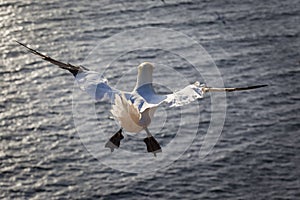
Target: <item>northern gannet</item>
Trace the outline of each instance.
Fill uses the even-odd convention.
[[[204,94],[208,92],[228,92],[246,90],[260,88],[268,85],[257,85],[248,87],[236,88],[214,88],[201,84],[197,81],[176,92],[165,95],[160,95],[155,92],[152,84],[153,80],[152,76],[154,67],[150,62],[142,62],[138,67],[137,82],[132,92],[121,91],[109,86],[108,81],[97,72],[88,69],[82,66],[76,66],[69,63],[60,62],[33,49],[20,42],[16,41],[18,43],[28,49],[32,53],[53,64],[72,73],[79,87],[97,101],[101,101],[107,97],[113,104],[110,112],[119,123],[121,128],[113,135],[105,145],[105,147],[110,148],[112,152],[120,146],[120,142],[124,137],[122,134],[123,130],[133,133],[140,133],[143,129],[148,134],[144,141],[147,147],[147,151],[153,153],[155,157],[157,153],[162,152],[160,145],[152,135],[148,129],[157,107],[162,104],[165,103],[172,107],[182,106],[198,99],[203,98]]]

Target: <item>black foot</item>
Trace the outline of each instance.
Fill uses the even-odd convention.
[[[144,139],[144,141],[147,147],[147,151],[153,153],[156,158],[156,153],[158,153],[162,152],[162,150],[159,144],[152,135],[151,137],[148,137]]]
[[[110,148],[111,152],[115,151],[113,150],[119,148],[120,144],[120,141],[125,137],[122,134],[122,130],[121,128],[118,132],[113,135],[105,145],[106,148]]]

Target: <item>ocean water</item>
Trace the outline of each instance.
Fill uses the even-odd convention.
[[[53,1],[37,2],[12,0],[0,2],[1,45],[0,76],[1,93],[0,102],[0,199],[172,199],[300,199],[300,193],[300,104],[300,25],[300,5],[298,0],[281,1],[277,0],[263,1],[232,0],[224,1],[158,1]],[[199,154],[213,114],[211,95],[179,110],[164,107],[159,110],[151,128],[164,151],[155,158],[146,152],[142,134],[138,136],[127,135],[120,148],[111,154],[103,145],[119,126],[109,117],[110,104],[101,103],[91,104],[89,99],[78,99],[82,94],[74,86],[74,80],[70,74],[33,55],[17,44],[15,39],[59,60],[76,64],[82,64],[104,74],[114,86],[124,90],[131,90],[134,86],[137,65],[146,60],[157,64],[154,73],[157,91],[163,93],[180,88],[195,81],[205,82],[205,77],[194,68],[190,60],[199,61],[198,69],[206,71],[214,60],[225,86],[239,86],[265,84],[270,86],[253,91],[228,93],[226,97],[227,107],[224,126],[216,144],[210,153],[202,159]],[[194,57],[198,47],[185,43],[182,37],[173,37],[167,30],[175,31],[200,44],[211,57],[207,57],[204,51],[201,58]],[[95,105],[96,118],[84,118],[86,113],[74,113],[74,107],[82,102],[86,105]],[[161,48],[131,48],[145,44],[161,43]],[[151,28],[162,34],[158,37],[144,31]],[[92,129],[85,133],[84,125]],[[180,56],[177,52],[184,53],[185,57]],[[128,46],[129,52],[122,51]]]

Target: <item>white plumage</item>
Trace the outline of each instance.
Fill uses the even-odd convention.
[[[155,93],[152,84],[153,78],[152,76],[154,67],[151,63],[145,62],[139,65],[136,85],[132,92],[121,91],[109,86],[108,81],[98,73],[89,70],[82,66],[76,66],[69,63],[65,63],[58,61],[35,50],[28,47],[18,41],[18,43],[28,49],[30,52],[39,56],[43,59],[56,65],[61,68],[69,71],[74,75],[79,87],[97,101],[100,101],[107,98],[114,103],[112,107],[111,112],[116,120],[120,123],[121,129],[111,137],[105,147],[109,147],[112,151],[120,146],[120,141],[124,138],[122,134],[122,129],[129,132],[138,133],[143,130],[145,130],[148,136],[143,140],[146,143],[148,152],[156,153],[161,152],[161,148],[158,142],[156,141],[147,128],[150,124],[156,109],[160,104],[165,103],[171,107],[182,106],[198,99],[203,98],[204,93],[209,92],[229,92],[233,91],[254,89],[267,86],[268,85],[261,85],[239,88],[213,88],[202,85],[198,82],[187,86],[181,90],[167,95],[159,95]]]
[[[153,77],[152,77],[154,66],[148,62],[144,62],[138,66],[138,72],[136,85],[132,92],[126,92],[117,90],[109,86],[106,79],[100,76],[98,73],[89,71],[82,71],[75,77],[80,88],[88,93],[89,95],[97,100],[100,100],[106,96],[107,97],[114,102],[111,112],[122,128],[126,131],[134,133],[137,133],[148,127],[156,109],[161,103],[166,103],[173,107],[176,106],[181,106],[203,97],[203,87],[197,82],[194,84],[188,86],[177,92],[166,95],[159,95],[155,93],[152,85]]]

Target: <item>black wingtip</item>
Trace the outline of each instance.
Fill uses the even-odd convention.
[[[15,42],[22,46],[25,46],[23,47],[28,48],[26,45],[16,40],[15,41]]]
[[[24,46],[25,48],[30,49],[30,48],[23,43],[20,42],[16,40],[14,41],[16,42],[20,45]]]
[[[14,41],[16,42],[20,45],[24,47],[32,53],[37,55],[43,58],[44,60],[47,56],[41,53],[40,53],[37,51],[29,47],[23,43],[20,42],[16,40]]]
[[[265,85],[256,85],[247,87],[235,88],[231,90],[229,90],[229,92],[236,91],[240,91],[249,90],[256,89],[268,86],[269,85],[263,84]]]
[[[84,67],[79,66],[75,66],[69,63],[64,63],[54,59],[35,50],[20,42],[16,40],[14,41],[24,47],[32,53],[41,57],[42,59],[51,63],[58,66],[63,69],[67,70],[72,73],[75,78],[79,71],[86,70],[88,71],[88,69]]]
[[[269,86],[265,84],[263,85],[257,85],[248,87],[248,89],[255,89]]]

